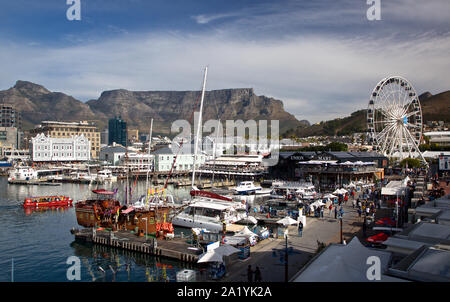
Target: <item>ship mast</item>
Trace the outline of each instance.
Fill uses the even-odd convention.
[[[203,103],[205,91],[207,74],[207,67],[205,67],[203,83],[202,90],[200,106],[199,113],[199,119],[197,128],[197,132],[195,137],[194,150],[194,160],[193,164],[192,183],[192,188],[195,189],[195,173],[196,169],[197,157],[198,143],[200,135],[200,131],[202,124],[202,115]]]
[[[149,135],[148,152],[149,157],[148,160],[148,165],[146,181],[146,200],[148,204],[149,193],[148,195],[148,184],[149,180],[150,166],[150,161],[151,145],[152,135],[153,121],[153,117],[151,120],[150,132]]]

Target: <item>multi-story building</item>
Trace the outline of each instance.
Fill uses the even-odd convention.
[[[47,121],[43,121],[39,126],[35,128],[30,131],[31,135],[42,134],[49,136],[53,138],[70,138],[73,136],[83,136],[89,140],[90,144],[90,159],[98,159],[100,151],[100,133],[95,125],[86,121],[74,122],[65,122]]]
[[[59,137],[57,138],[45,135],[42,133],[31,139],[30,151],[32,162],[59,162],[63,161],[68,162],[74,162],[89,161],[91,152],[91,143],[83,134],[79,136],[75,135],[69,138],[63,138]]]
[[[19,138],[18,133],[18,129],[15,127],[0,127],[0,146],[4,149],[17,149],[18,147],[18,140]]]
[[[450,131],[433,131],[429,132],[425,132],[424,135],[430,138],[430,143],[439,145],[440,146],[449,146],[450,144]]]
[[[99,159],[103,161],[107,161],[113,165],[119,165],[119,162],[122,157],[125,156],[126,152],[126,148],[121,145],[120,145],[113,143],[113,145],[112,146],[108,146],[102,147],[101,151],[100,152]]]
[[[110,119],[108,125],[108,145],[112,145],[113,143],[114,142],[123,146],[127,146],[127,126],[126,122],[121,119],[116,117],[117,118]]]
[[[0,104],[0,127],[14,127],[20,130],[21,130],[22,126],[21,114],[14,107],[14,106],[6,104]]]
[[[178,152],[176,146],[174,151],[170,148],[165,147],[152,152],[154,156],[155,166],[155,171],[159,172],[166,171],[170,171],[172,167],[175,155],[177,158],[174,170],[179,171],[185,171],[192,170],[193,168],[194,157],[192,152],[189,150],[183,149]],[[197,154],[197,168],[204,164],[206,156],[202,154]]]
[[[132,152],[120,157],[120,165],[126,166],[130,168],[131,171],[153,171],[154,155],[151,155],[143,153],[138,153]]]

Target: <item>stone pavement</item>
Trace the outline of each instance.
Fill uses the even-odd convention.
[[[288,248],[288,273],[289,279],[293,277],[312,257],[316,253],[318,246],[318,242],[322,242],[326,244],[340,242],[340,226],[339,219],[334,219],[334,209],[330,218],[329,211],[325,209],[324,218],[307,217],[306,225],[303,229],[303,236],[299,238],[296,225],[289,227]],[[220,282],[247,282],[247,267],[251,264],[253,271],[258,266],[261,272],[263,282],[284,282],[285,278],[284,251],[285,247],[285,238],[278,239],[270,238],[259,243],[255,246],[251,248],[250,258],[243,261],[239,260],[227,266],[227,274]],[[348,243],[361,228],[362,224],[362,218],[359,218],[356,209],[352,209],[352,200],[350,199],[343,207],[344,211],[343,226],[343,237]]]

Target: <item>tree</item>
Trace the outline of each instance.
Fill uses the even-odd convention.
[[[408,168],[419,168],[421,165],[421,161],[418,159],[408,158],[404,158],[400,163],[401,168],[406,167],[406,163],[408,166]]]

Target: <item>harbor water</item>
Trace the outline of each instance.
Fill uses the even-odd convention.
[[[25,211],[22,205],[25,198],[33,196],[56,195],[65,195],[71,197],[74,201],[86,199],[95,196],[91,191],[98,188],[113,189],[118,188],[118,199],[123,202],[125,195],[125,185],[120,182],[102,186],[65,183],[59,186],[40,186],[8,185],[6,177],[0,177],[0,282],[16,281],[29,282],[67,282],[67,271],[75,263],[67,261],[69,257],[76,256],[80,259],[81,267],[81,280],[86,282],[95,281],[121,281],[144,282],[150,281],[169,282],[176,281],[176,273],[186,268],[196,270],[195,266],[168,259],[154,257],[96,245],[79,243],[74,241],[74,236],[69,232],[73,228],[82,228],[77,223],[74,207],[56,209],[43,211]],[[189,198],[189,188],[175,188],[168,186],[167,194],[173,194],[176,199]],[[139,181],[132,185],[132,197],[134,201],[145,193],[145,181]]]

